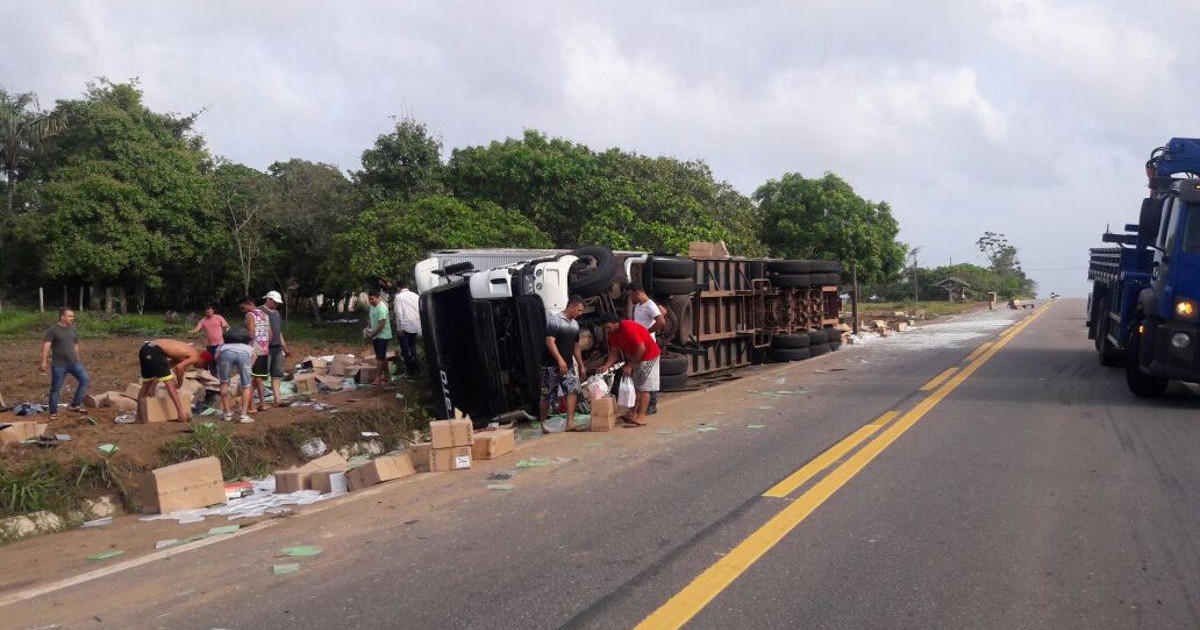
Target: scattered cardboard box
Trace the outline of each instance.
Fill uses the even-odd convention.
[[[431,435],[432,448],[437,449],[446,449],[444,448],[472,446],[473,422],[468,419],[455,419],[453,420],[439,420],[431,422],[429,426]]]
[[[430,461],[432,444],[428,442],[414,443],[406,448],[410,453],[413,464],[416,469],[427,472],[430,470]]]
[[[319,470],[311,473],[309,477],[309,485],[312,490],[318,491],[324,494],[339,491],[343,492],[348,490],[347,467],[339,467],[323,470]]]
[[[141,389],[141,385],[136,383],[131,383],[126,386],[122,392],[126,397],[136,400],[139,394]]]
[[[17,420],[5,423],[0,423],[0,444],[18,443],[28,439],[35,439],[39,437],[44,433],[47,426],[46,424],[40,424],[33,420]]]
[[[343,378],[330,375],[318,375],[314,378],[323,386],[332,391],[340,391],[343,387]]]
[[[696,258],[729,258],[730,254],[724,241],[710,242],[706,242],[694,241],[689,244],[689,257]]]
[[[84,405],[89,408],[101,408],[110,406],[108,391],[103,393],[85,395],[84,401]]]
[[[122,392],[110,391],[105,394],[110,405],[122,413],[136,411],[136,400],[125,396]]]
[[[460,446],[445,448],[430,448],[430,470],[434,472],[439,471],[447,471],[469,469],[471,465],[472,446]]]
[[[338,452],[333,452],[312,460],[301,466],[275,472],[276,493],[290,493],[300,490],[311,489],[311,477],[313,473],[326,470],[344,470],[348,463]]]
[[[189,420],[193,397],[192,393],[179,390],[178,395],[183,408],[188,415],[184,418],[180,419],[177,408],[169,396],[155,396],[145,398],[142,402],[145,411],[143,423],[156,423],[176,420]]]
[[[335,355],[333,361],[328,365],[329,369],[328,373],[330,376],[349,377],[354,376],[357,372],[357,362],[353,355],[345,354]]]
[[[472,460],[491,460],[515,451],[515,429],[501,429],[497,430],[475,433],[472,448]]]
[[[156,469],[142,475],[139,487],[143,511],[166,513],[182,510],[201,508],[211,505],[225,503],[226,493],[219,460],[215,457],[208,457]]]
[[[414,474],[415,470],[408,451],[380,456],[364,465],[347,472],[346,476],[349,488],[352,491]]]
[[[618,412],[615,398],[611,396],[607,396],[602,398],[591,401],[591,412],[589,430],[597,432],[606,432],[611,431],[616,428]]]
[[[317,375],[312,372],[306,372],[304,373],[298,373],[293,377],[293,381],[297,394],[317,394]]]
[[[357,366],[357,381],[360,383],[364,383],[373,382],[378,376],[379,372],[376,365],[371,365],[363,364]]]

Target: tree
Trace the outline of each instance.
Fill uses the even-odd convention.
[[[240,164],[222,162],[213,173],[217,197],[239,266],[242,294],[249,295],[257,263],[261,265],[264,254],[264,247],[271,242],[269,231],[274,228],[279,206],[279,197],[275,181],[262,172]]]
[[[346,230],[334,236],[331,255],[326,264],[327,293],[335,295],[373,285],[380,280],[410,277],[415,264],[432,249],[495,247],[544,248],[552,246],[551,239],[520,214],[489,202],[466,203],[450,197],[438,196],[411,201],[387,201],[370,208],[350,221]]]
[[[426,125],[408,117],[397,120],[394,130],[377,138],[373,147],[362,153],[362,170],[355,174],[356,180],[369,189],[373,198],[377,200],[393,198],[409,200],[425,196],[440,194],[443,190],[442,179],[444,167],[441,160],[442,144],[440,138],[430,135]]]
[[[1019,297],[1036,295],[1036,283],[1027,277],[1020,264],[1017,248],[1009,243],[1005,235],[1001,233],[987,231],[975,242],[978,249],[989,261],[989,270],[999,279],[995,290],[1002,299],[1013,299]]]
[[[821,179],[807,179],[797,173],[788,173],[778,180],[770,180],[755,191],[754,198],[762,215],[760,236],[773,257],[801,259],[830,259],[856,263],[859,275],[863,282],[885,282],[893,279],[903,267],[907,246],[895,240],[900,228],[886,202],[873,203],[859,196],[848,183],[833,173],[826,173]]]
[[[44,145],[45,141],[65,127],[65,121],[61,115],[39,111],[36,95],[32,93],[10,94],[0,86],[0,168],[3,172],[5,180],[7,214],[11,217],[14,212],[17,181],[29,156]]]

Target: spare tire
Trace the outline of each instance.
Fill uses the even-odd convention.
[[[651,283],[644,285],[647,292],[653,295],[659,296],[678,295],[686,295],[694,293],[697,288],[697,284],[693,278],[654,278]]]
[[[802,288],[814,285],[814,275],[805,273],[801,274],[770,274],[766,277],[771,281],[772,285],[783,288]]]
[[[794,349],[774,349],[770,350],[768,355],[771,361],[779,362],[796,361],[802,360],[810,358],[811,354],[810,348],[796,348]]]
[[[811,271],[814,273],[840,273],[842,269],[840,261],[830,261],[822,260],[820,261],[810,261],[811,265]]]
[[[619,272],[619,266],[613,253],[608,248],[597,246],[585,246],[570,252],[580,259],[572,265],[569,273],[568,286],[571,293],[586,297],[598,295],[607,291]]]
[[[771,273],[788,274],[805,274],[813,272],[813,261],[803,260],[781,260],[766,262],[766,270]]]
[[[811,345],[809,349],[812,357],[820,356],[825,354],[829,352],[830,348],[828,343],[823,343],[819,344],[815,344]]]
[[[810,346],[812,339],[808,333],[799,333],[797,334],[791,334],[773,335],[771,342],[771,349],[791,349],[806,348]]]
[[[674,353],[662,353],[659,366],[660,377],[672,376],[680,374],[686,374],[689,366],[689,358],[685,355]]]
[[[688,378],[686,374],[678,374],[669,376],[660,374],[660,391],[678,391],[687,388],[687,382]]]
[[[842,331],[836,328],[827,328],[825,330],[826,338],[829,343],[837,342],[840,343],[842,338]]]
[[[695,279],[696,264],[694,260],[684,257],[665,257],[653,256],[648,261],[648,266],[654,279],[680,279],[684,278]]]
[[[811,276],[814,286],[836,286],[840,284],[841,279],[840,274],[834,273],[821,273],[819,274],[812,274]]]

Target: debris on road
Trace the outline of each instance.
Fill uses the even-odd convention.
[[[282,556],[293,557],[313,557],[323,553],[323,548],[315,546],[294,546],[281,549],[278,553]]]
[[[118,549],[111,549],[87,557],[87,560],[91,562],[96,562],[105,560],[122,555],[125,551]]]
[[[282,575],[286,575],[296,573],[299,571],[300,565],[297,563],[293,563],[289,564],[277,564],[272,566],[272,573],[277,576]]]

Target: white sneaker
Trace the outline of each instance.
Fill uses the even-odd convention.
[[[233,418],[232,413],[222,413],[222,420],[225,422],[231,422]]]
[[[242,424],[249,424],[255,421],[248,415],[244,414],[239,417],[238,422]]]

